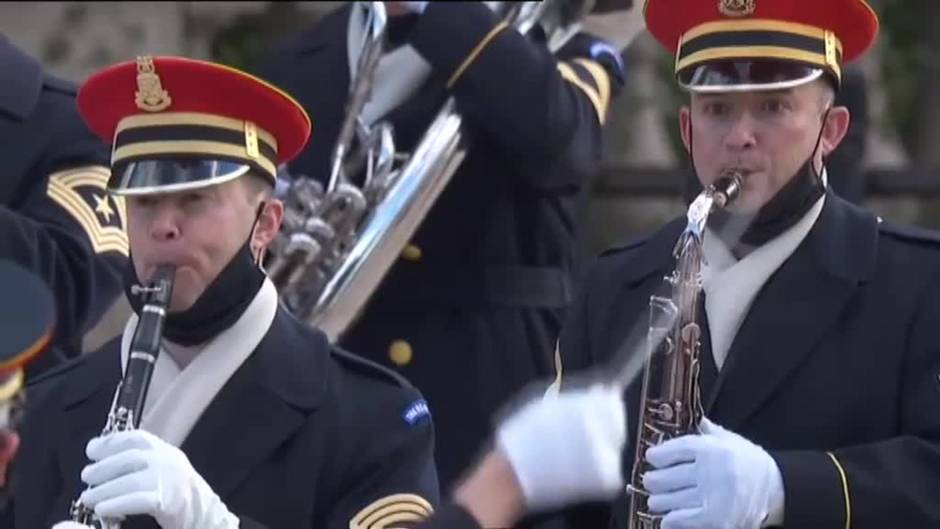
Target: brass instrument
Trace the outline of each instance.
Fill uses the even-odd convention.
[[[628,489],[630,496],[629,529],[659,529],[663,517],[649,512],[647,504],[649,493],[642,488],[642,475],[652,469],[643,456],[648,448],[670,439],[697,432],[703,415],[699,382],[701,329],[699,325],[698,302],[702,287],[701,271],[704,263],[703,238],[708,217],[713,211],[725,208],[738,197],[743,183],[743,175],[737,171],[724,174],[693,201],[687,211],[688,222],[673,251],[677,261],[676,269],[666,279],[672,290],[671,297],[651,296],[650,303],[647,357],[642,388],[636,447],[631,479]]]
[[[453,96],[446,101],[411,154],[396,153],[390,125],[384,121],[368,127],[360,116],[373,88],[373,77],[384,46],[387,21],[383,2],[370,2],[367,37],[350,91],[345,118],[332,155],[331,172],[326,189],[311,177],[283,178],[287,184],[278,195],[284,198],[286,212],[282,230],[274,244],[266,268],[288,309],[305,322],[321,329],[334,341],[351,325],[427,214],[466,155],[468,142]],[[512,27],[524,34],[538,24],[545,31],[550,50],[555,51],[578,30],[578,22],[593,6],[592,0],[546,0],[542,2],[495,2],[498,11]],[[359,187],[349,179],[364,170],[365,176]],[[407,159],[399,167],[398,159]]]
[[[175,269],[173,265],[161,265],[155,270],[151,285],[147,287],[134,286],[131,292],[143,294],[144,298],[140,316],[129,349],[127,362],[122,380],[117,386],[114,399],[101,435],[137,429],[139,425],[154,368],[160,349],[166,310],[171,299]],[[101,519],[78,499],[71,503],[70,516],[73,521],[99,529],[120,529],[121,520]]]

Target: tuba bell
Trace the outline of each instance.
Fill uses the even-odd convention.
[[[385,45],[387,18],[383,2],[369,2],[366,39],[351,86],[345,116],[331,159],[331,171],[325,187],[311,177],[290,177],[282,167],[278,193],[286,205],[283,229],[273,244],[266,268],[288,309],[299,318],[325,332],[335,342],[357,317],[466,156],[469,141],[453,97],[447,99],[411,154],[396,152],[391,126],[387,121],[368,126],[360,117],[373,89],[375,72]],[[579,30],[581,20],[594,6],[591,0],[545,0],[541,2],[487,2],[512,27],[524,35],[537,26],[543,29],[550,52],[556,51]],[[350,177],[364,173],[361,185],[356,185]]]

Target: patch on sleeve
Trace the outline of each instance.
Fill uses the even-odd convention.
[[[429,517],[433,512],[433,508],[429,502],[420,496],[413,494],[401,493],[384,497],[368,505],[351,518],[349,524],[349,529],[387,529],[411,526]]]
[[[107,191],[106,187],[111,171],[105,166],[84,166],[50,174],[47,190],[47,196],[65,210],[84,230],[96,254],[112,251],[128,256],[128,241],[125,229],[126,223],[126,209],[123,197],[112,196]]]
[[[411,425],[415,424],[423,418],[430,418],[430,411],[425,399],[418,399],[408,406],[402,414],[404,421]]]

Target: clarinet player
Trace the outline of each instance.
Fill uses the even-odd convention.
[[[91,129],[114,147],[109,191],[126,199],[132,265],[126,270],[125,293],[135,310],[121,337],[33,382],[14,473],[13,514],[15,529],[48,528],[70,517],[70,506],[75,499],[101,519],[118,520],[122,528],[184,529],[274,527],[344,528],[421,519],[438,503],[431,420],[420,394],[397,375],[330,346],[322,334],[301,324],[280,307],[275,289],[258,264],[279,227],[284,207],[272,194],[277,165],[291,159],[308,140],[312,124],[303,109],[282,91],[247,74],[216,64],[174,57],[142,57],[96,72],[78,92],[79,110]],[[156,266],[165,263],[176,267],[162,333],[162,350],[156,358],[138,428],[99,436],[109,414],[141,308],[141,285],[150,285]]]

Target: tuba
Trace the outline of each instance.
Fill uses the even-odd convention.
[[[642,475],[651,468],[643,456],[648,448],[673,438],[698,432],[700,422],[704,414],[699,383],[700,327],[698,321],[698,301],[702,287],[701,271],[704,263],[703,238],[708,217],[713,211],[725,208],[737,198],[744,182],[740,172],[731,172],[721,176],[717,181],[698,195],[687,210],[688,222],[674,249],[677,265],[672,274],[665,279],[673,291],[670,297],[651,295],[649,308],[650,324],[647,336],[648,344],[640,404],[636,448],[629,490],[630,496],[629,529],[659,529],[663,516],[650,513],[647,504],[649,493],[642,488]]]
[[[132,286],[132,294],[144,294],[144,301],[140,316],[130,345],[128,358],[123,377],[117,387],[102,435],[136,429],[139,425],[154,368],[160,349],[163,327],[167,308],[171,299],[175,269],[173,265],[161,265],[155,270],[151,286],[145,287],[136,285]],[[98,529],[120,529],[121,520],[101,519],[78,499],[71,503],[70,514],[71,520]]]
[[[396,152],[391,127],[386,121],[367,126],[360,117],[372,91],[375,71],[384,47],[387,20],[383,2],[370,2],[367,35],[350,90],[345,117],[331,157],[331,171],[326,187],[308,177],[293,178],[282,172],[277,193],[285,202],[285,216],[281,232],[272,245],[266,269],[287,308],[297,317],[323,331],[335,342],[355,320],[466,156],[469,141],[453,97],[448,98],[410,155]],[[592,9],[593,0],[545,0],[541,2],[491,2],[507,23],[524,35],[538,24],[544,30],[550,51],[555,51],[579,30],[579,20]],[[361,184],[355,184],[350,176],[364,173]]]

